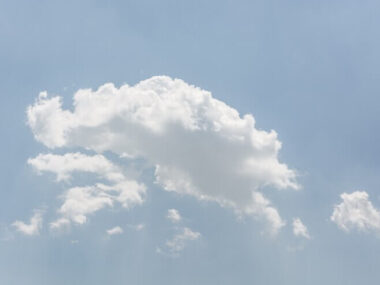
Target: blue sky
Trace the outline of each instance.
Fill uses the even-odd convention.
[[[2,134],[0,142],[0,284],[338,284],[377,284],[379,277],[380,189],[378,157],[380,51],[379,20],[380,4],[375,1],[294,1],[90,1],[0,1],[0,76],[1,80],[0,129]],[[67,193],[81,193],[86,185],[97,199],[83,214],[78,208],[85,207]],[[126,107],[136,105],[139,98],[144,98],[145,106],[155,112],[137,115]],[[106,104],[92,99],[98,88],[111,81],[116,88],[103,91]],[[87,89],[83,96],[81,116],[73,107],[73,95],[80,89]],[[57,95],[62,97],[62,107],[44,113],[37,106],[48,106]],[[253,144],[267,138],[263,148],[252,148],[234,138],[252,136]],[[120,194],[126,189],[141,198],[141,202],[127,199],[125,208]],[[198,103],[194,98],[209,98],[199,89],[212,92],[212,104]],[[246,174],[238,166],[247,157],[252,158]],[[160,97],[159,91],[164,86],[170,86],[171,97]],[[297,217],[305,227],[294,232],[293,222]],[[265,196],[266,204],[250,197],[251,193]],[[135,181],[137,185],[119,188],[118,183]],[[74,120],[61,116],[61,109],[70,111]],[[96,183],[111,187],[113,191],[95,189]],[[144,136],[138,132],[140,124],[151,131]],[[75,201],[74,206],[61,210],[66,201]],[[252,114],[256,125],[251,125],[245,114]],[[134,157],[122,156],[123,151],[136,152]],[[51,225],[60,219],[62,223],[58,231]],[[277,141],[282,143],[281,151],[273,151]],[[239,119],[230,114],[232,109],[239,111]],[[278,134],[277,138],[267,136],[272,129]],[[59,174],[72,177],[56,181]],[[43,166],[41,162],[54,161],[53,165]],[[261,165],[272,165],[262,173]],[[106,120],[107,116],[126,122]],[[153,104],[162,101],[162,110]],[[27,109],[34,106],[32,114],[27,115]],[[41,91],[47,91],[47,97],[39,96]],[[129,121],[129,115],[138,117],[135,121]],[[202,132],[193,127],[199,123]]]

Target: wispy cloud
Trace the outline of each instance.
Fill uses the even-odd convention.
[[[42,211],[38,210],[36,210],[32,217],[30,219],[29,223],[26,223],[18,220],[13,223],[12,226],[16,228],[17,231],[25,235],[32,236],[38,235],[40,234],[40,230],[42,227],[43,218],[42,215]]]
[[[136,204],[140,204],[144,201],[145,191],[145,186],[133,180],[128,179],[123,173],[121,169],[102,155],[95,155],[91,156],[80,153],[67,153],[63,155],[47,154],[41,154],[27,162],[39,172],[51,172],[55,174],[58,182],[63,180],[66,181],[71,179],[73,173],[84,172],[96,174],[100,178],[106,179],[111,184],[98,183],[88,186],[79,186],[70,188],[61,196],[63,203],[58,212],[63,216],[50,224],[51,230],[59,230],[60,228],[69,226],[71,222],[78,224],[84,224],[87,220],[87,216],[106,207],[111,207],[116,203],[120,203],[123,207],[128,208]]]
[[[107,230],[106,232],[109,236],[121,234],[124,232],[122,228],[119,226],[117,226],[113,228]]]

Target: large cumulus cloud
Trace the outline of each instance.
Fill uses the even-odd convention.
[[[41,93],[36,102],[27,109],[28,123],[33,132],[35,139],[52,149],[62,147],[78,147],[101,153],[109,151],[131,160],[138,158],[143,159],[155,169],[155,179],[165,190],[193,196],[199,199],[214,201],[223,206],[234,208],[239,214],[249,214],[267,221],[272,232],[276,232],[285,224],[278,212],[260,190],[269,187],[280,189],[290,188],[298,190],[295,171],[279,161],[278,156],[281,144],[275,131],[266,131],[256,128],[254,117],[250,114],[242,116],[235,109],[212,97],[211,93],[186,83],[184,81],[163,76],[156,76],[141,82],[134,86],[124,85],[119,88],[110,83],[104,85],[95,90],[83,89],[76,92],[73,99],[73,109],[63,110],[60,96],[49,98],[46,93]]]

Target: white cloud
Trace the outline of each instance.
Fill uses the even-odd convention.
[[[117,226],[113,228],[106,231],[108,235],[114,235],[121,234],[123,233],[123,229],[119,226]]]
[[[201,233],[192,231],[190,228],[184,227],[181,232],[177,234],[170,240],[166,241],[166,246],[170,252],[171,253],[176,254],[182,251],[186,246],[188,242],[193,241],[199,239],[201,236]]]
[[[307,228],[302,222],[300,218],[294,218],[293,221],[293,234],[297,237],[303,237],[307,239],[310,239],[310,235]]]
[[[31,236],[40,234],[40,229],[42,228],[42,224],[43,220],[41,211],[35,211],[34,215],[31,218],[29,224],[27,224],[21,221],[16,221],[12,224],[16,229],[18,231],[23,234]]]
[[[133,181],[132,182],[109,186],[99,183],[93,186],[78,187],[70,188],[62,197],[64,201],[58,212],[62,214],[62,216],[78,224],[84,224],[87,220],[87,216],[106,207],[113,207],[115,202],[120,202],[125,208],[137,204],[141,204],[143,199],[137,194],[142,191],[141,185],[140,185]]]
[[[278,212],[258,190],[268,187],[282,189],[289,188],[298,189],[296,173],[278,160],[278,154],[281,144],[275,131],[264,131],[256,128],[253,115],[240,116],[238,112],[223,102],[213,98],[209,92],[190,85],[181,80],[158,75],[133,86],[124,85],[119,88],[110,83],[102,86],[95,92],[89,89],[79,90],[74,96],[74,111],[63,110],[60,97],[49,98],[44,92],[34,104],[27,109],[28,123],[36,139],[50,148],[63,147],[80,147],[100,153],[110,151],[128,159],[142,158],[155,169],[156,180],[165,190],[190,195],[202,200],[215,201],[221,205],[234,208],[236,212],[248,214],[265,219],[269,224],[271,232],[276,233],[284,224]],[[57,179],[69,179],[68,173],[78,165],[70,169],[59,166],[55,166],[58,175]],[[98,168],[88,167],[85,171],[97,172]],[[113,169],[106,173],[114,173]]]
[[[174,209],[169,209],[167,214],[167,218],[173,223],[177,223],[181,221],[182,218],[178,210]]]
[[[64,202],[60,208],[59,211],[63,216],[68,218],[78,224],[82,224],[86,223],[87,219],[87,215],[95,212],[107,206],[113,207],[113,198],[101,189],[94,186],[88,186],[86,187],[75,187],[68,190],[64,195]]]
[[[70,224],[70,220],[69,220],[66,218],[61,218],[55,221],[50,223],[50,229],[54,231],[59,231],[65,228],[69,228]]]
[[[286,223],[281,217],[278,212],[276,208],[274,208],[269,200],[264,197],[262,193],[258,192],[252,192],[252,204],[245,209],[246,214],[252,214],[256,217],[261,219],[267,222],[267,230],[269,234],[273,236],[277,234],[277,233],[282,227],[286,225]]]
[[[38,172],[51,172],[56,174],[58,181],[66,180],[70,179],[73,172],[84,172],[93,173],[102,178],[107,180],[112,183],[108,185],[102,183],[98,183],[94,185],[70,188],[61,196],[63,203],[58,212],[63,216],[49,225],[52,230],[57,230],[63,227],[67,227],[71,221],[81,225],[87,221],[87,216],[106,207],[112,207],[116,201],[126,208],[143,203],[145,194],[145,186],[125,177],[120,168],[101,155],[97,155],[91,156],[79,153],[68,153],[64,155],[41,154],[34,158],[28,160],[28,163],[34,167]]]
[[[57,155],[49,153],[47,154],[40,154],[36,157],[28,160],[28,164],[32,166],[39,172],[54,172],[57,176],[57,181],[66,181],[70,179],[73,172],[84,172],[93,173],[113,182],[118,182],[126,180],[120,169],[102,155],[95,155],[91,156],[80,153],[67,153],[63,155]]]
[[[375,208],[372,204],[367,193],[364,191],[357,191],[350,194],[344,193],[340,195],[342,202],[334,207],[333,213],[330,220],[337,224],[339,228],[347,232],[355,229],[361,231],[365,231],[367,232],[372,231],[378,233],[380,229],[380,211]]]

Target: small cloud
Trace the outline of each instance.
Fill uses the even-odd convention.
[[[178,210],[174,209],[169,209],[167,215],[167,219],[169,219],[172,223],[176,223],[180,222],[182,218]]]
[[[139,224],[134,227],[136,231],[140,231],[144,229],[145,227],[145,225],[143,224]]]
[[[187,245],[190,241],[194,241],[200,238],[201,234],[190,229],[191,228],[184,227],[181,232],[177,234],[171,239],[166,242],[166,247],[170,253],[174,255],[178,255]],[[159,251],[163,251],[160,248]]]
[[[363,191],[356,191],[350,194],[346,193],[341,194],[340,196],[343,201],[339,204],[334,206],[334,210],[332,216],[330,217],[331,221],[335,223],[339,228],[347,232],[355,229],[361,231],[367,232],[371,231],[376,233],[380,233],[380,211],[374,207],[370,200],[367,192]]]
[[[60,231],[66,229],[68,229],[70,226],[70,221],[68,219],[64,218],[61,218],[55,221],[50,223],[50,230],[55,231],[53,232]]]
[[[311,238],[307,228],[302,222],[300,218],[294,218],[293,221],[293,234],[297,237],[303,237],[307,239],[309,239]]]
[[[42,211],[36,210],[34,214],[31,218],[29,224],[27,224],[23,222],[18,220],[13,223],[12,226],[16,228],[16,230],[25,235],[31,236],[38,235],[39,235],[42,224],[43,219],[42,216]]]
[[[108,235],[111,235],[109,236],[114,235],[121,234],[123,233],[123,229],[119,226],[117,226],[113,228],[106,231]]]

